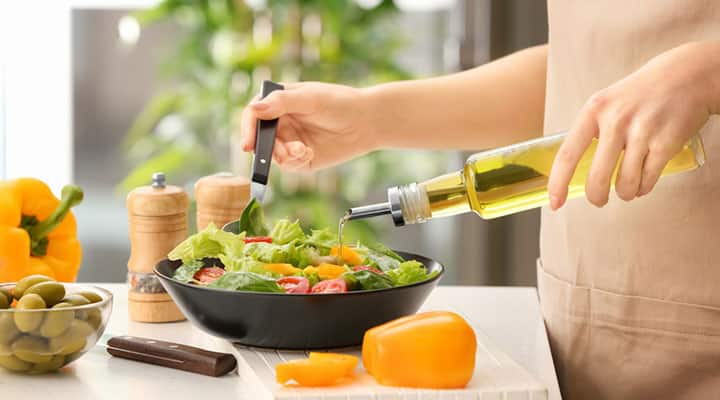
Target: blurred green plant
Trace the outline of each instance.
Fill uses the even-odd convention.
[[[156,94],[137,117],[127,134],[125,145],[129,160],[136,166],[119,186],[124,191],[144,184],[154,171],[164,171],[176,181],[188,182],[201,176],[223,170],[245,171],[250,158],[232,157],[233,125],[244,105],[258,92],[260,83],[264,78],[283,81],[316,80],[356,85],[365,85],[410,78],[410,74],[394,62],[403,41],[392,20],[398,11],[391,0],[384,0],[371,9],[360,8],[353,0],[278,0],[254,1],[255,8],[240,0],[164,0],[155,7],[133,13],[128,17],[144,28],[156,23],[170,21],[180,28],[175,48],[161,67],[162,76],[173,83],[171,88]],[[424,155],[417,163],[407,160],[410,171],[398,167],[397,156],[387,152],[377,152],[336,168],[309,176],[273,173],[271,178],[272,196],[268,210],[272,217],[287,216],[299,218],[307,227],[333,226],[344,210],[365,200],[371,189],[420,177],[417,166],[430,167],[429,175],[434,172],[433,164],[438,159]],[[348,235],[365,240],[378,233],[377,228],[364,221],[348,225]]]

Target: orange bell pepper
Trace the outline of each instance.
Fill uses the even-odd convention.
[[[290,264],[284,263],[267,263],[263,267],[266,271],[275,273],[280,274],[286,276],[294,275],[298,274],[301,270],[295,267]]]
[[[323,263],[316,267],[316,270],[320,279],[325,280],[331,279],[335,279],[339,277],[344,273],[349,271],[345,267],[333,264]]]
[[[342,248],[342,261],[350,265],[359,265],[363,263],[362,257],[354,250],[350,247],[344,246]],[[333,246],[330,251],[330,255],[337,257],[339,253],[339,246]]]
[[[473,329],[463,318],[452,312],[437,311],[418,314],[401,318],[373,328],[365,333],[362,349],[363,366],[382,385],[440,389],[465,387],[472,377],[475,365],[476,339]]]
[[[328,386],[336,384],[353,377],[355,369],[359,362],[358,358],[350,355],[333,353],[319,353],[311,352],[309,358],[290,361],[276,365],[276,378],[278,383],[286,385],[296,384],[302,386]]]
[[[75,280],[81,263],[81,247],[77,237],[76,221],[69,209],[82,201],[83,193],[79,187],[72,185],[65,186],[62,191],[62,199],[58,200],[44,183],[36,179],[23,178],[19,179],[0,181],[0,282],[10,282],[17,281],[28,275],[37,274],[45,275],[60,281],[69,282]]]

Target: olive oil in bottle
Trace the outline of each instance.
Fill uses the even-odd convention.
[[[351,220],[386,214],[391,214],[396,225],[419,223],[434,218],[455,215],[472,211],[485,219],[491,219],[543,206],[549,203],[547,189],[548,178],[556,154],[566,135],[557,134],[501,148],[478,153],[468,159],[463,170],[434,178],[424,182],[388,188],[388,202],[349,209],[347,219]],[[705,159],[701,139],[696,134],[667,165],[662,172],[664,176],[695,169],[702,165]],[[569,185],[568,199],[584,195],[586,179],[598,142],[594,139],[580,161]]]

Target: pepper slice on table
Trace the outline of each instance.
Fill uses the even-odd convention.
[[[358,358],[350,355],[334,353],[320,353],[310,352],[309,358],[290,361],[276,365],[276,378],[278,383],[286,385],[289,384],[294,384],[302,386],[328,386],[336,384],[353,377],[355,369],[359,362]]]
[[[362,356],[364,367],[381,385],[439,389],[464,388],[472,377],[475,365],[476,339],[473,329],[463,318],[452,312],[438,311],[417,314],[395,320],[368,330],[365,334],[362,349]]]
[[[75,280],[81,263],[81,247],[77,237],[76,221],[69,209],[83,200],[83,192],[78,186],[68,185],[62,189],[62,199],[58,201],[46,184],[39,180],[30,178],[0,181],[0,282],[12,282],[33,274],[42,274],[60,281],[69,282]]]

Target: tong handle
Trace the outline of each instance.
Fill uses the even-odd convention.
[[[278,119],[271,120],[258,120],[256,127],[256,134],[255,153],[253,161],[252,177],[252,181],[266,185],[268,180],[270,167],[275,141]],[[284,86],[268,80],[262,81],[261,98],[264,98],[272,92],[276,90],[283,90]]]

